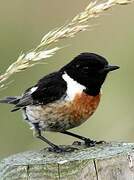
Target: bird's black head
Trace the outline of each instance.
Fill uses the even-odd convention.
[[[92,53],[82,53],[76,57],[68,64],[61,69],[60,72],[64,73],[65,72],[72,78],[76,81],[82,85],[84,85],[86,88],[86,92],[91,95],[95,96],[96,95],[100,92],[101,85],[102,85],[106,77],[109,72],[115,70],[119,68],[118,66],[114,66],[107,63],[109,62],[103,57],[99,55]]]

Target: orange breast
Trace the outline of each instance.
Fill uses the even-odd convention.
[[[39,127],[43,130],[56,131],[62,131],[70,129],[76,127],[80,125],[84,122],[93,114],[97,107],[99,103],[100,99],[100,94],[96,96],[90,96],[85,93],[81,93],[76,95],[73,101],[60,100],[56,102],[55,102],[45,105],[33,106],[35,105],[29,106],[27,106],[26,111],[29,121],[29,122],[34,123],[39,123]]]
[[[70,118],[69,118],[71,122],[70,123],[75,125],[76,126],[80,125],[81,124],[86,120],[93,114],[97,107],[99,103],[100,99],[100,94],[96,96],[90,96],[83,92],[82,94],[77,94],[74,99],[72,103],[67,103],[61,108],[58,109],[59,113],[62,112],[64,112],[64,116],[66,114],[70,116]]]
[[[97,107],[99,103],[100,99],[100,95],[94,96],[90,96],[84,93],[80,94],[82,95],[77,94],[75,98],[71,107],[71,111],[72,111],[74,117],[74,121],[75,119],[76,121],[80,119],[86,120],[88,118],[93,114]]]

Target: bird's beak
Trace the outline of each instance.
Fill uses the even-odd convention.
[[[108,72],[113,71],[120,68],[119,66],[113,65],[107,65],[107,67],[106,65],[102,71],[104,72]]]

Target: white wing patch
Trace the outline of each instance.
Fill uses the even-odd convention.
[[[31,94],[36,91],[38,87],[37,86],[30,89],[30,94]]]
[[[66,91],[67,95],[65,99],[69,101],[74,99],[75,95],[78,93],[82,93],[85,88],[86,90],[86,87],[80,84],[69,76],[66,72],[62,75],[62,78],[66,81],[67,85],[67,93]]]

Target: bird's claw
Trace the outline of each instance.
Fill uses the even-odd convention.
[[[96,141],[89,139],[85,139],[84,142],[80,141],[75,141],[74,140],[73,145],[81,146],[84,145],[87,147],[93,147],[98,144],[103,144],[107,142],[103,141]]]
[[[48,151],[58,153],[72,152],[74,152],[76,150],[78,150],[78,148],[72,147],[61,147],[57,146],[55,147],[48,147]]]
[[[96,141],[88,139],[85,140],[85,145],[88,147],[94,147],[95,145],[107,143],[104,141]]]
[[[98,145],[97,141],[92,140],[88,139],[87,139],[84,141],[86,146],[89,147],[94,147],[97,143]]]

